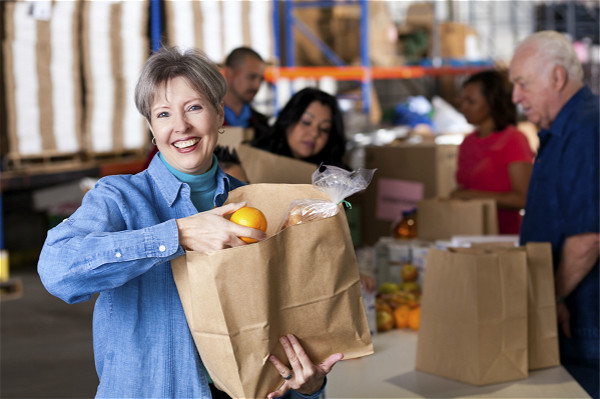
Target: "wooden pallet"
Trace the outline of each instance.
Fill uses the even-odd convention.
[[[45,151],[34,155],[23,155],[16,153],[8,153],[4,158],[5,165],[3,165],[3,170],[18,172],[30,172],[35,173],[41,171],[45,172],[52,171],[68,170],[80,167],[85,163],[82,153],[62,153],[55,151]]]
[[[22,297],[23,293],[23,286],[21,278],[12,278],[8,280],[0,282],[0,300],[2,301],[16,299]]]

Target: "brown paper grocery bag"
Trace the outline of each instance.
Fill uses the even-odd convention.
[[[474,248],[458,248],[446,250],[430,249],[427,256],[427,271],[424,281],[421,316],[415,369],[475,385],[482,385],[526,378],[528,374],[527,321],[527,283],[526,254],[522,251],[502,251],[498,253]]]
[[[505,244],[499,243],[491,243],[477,244],[475,247],[498,251],[503,247],[507,250],[525,252],[527,257],[527,279],[528,287],[527,291],[528,301],[528,369],[532,370],[556,366],[560,364],[557,324],[552,253],[550,243],[538,243],[532,242],[518,248],[512,247],[507,248]]]
[[[493,199],[472,199],[468,200],[456,199],[433,198],[419,201],[418,206],[418,223],[417,232],[420,239],[435,241],[436,240],[446,240],[455,235],[498,235],[498,225],[496,204]]]
[[[529,369],[532,370],[560,365],[557,324],[552,253],[550,243],[527,243],[525,247],[528,267],[528,331]]]
[[[250,183],[279,183],[302,184],[311,184],[312,175],[317,168],[317,165],[288,157],[274,154],[264,150],[258,149],[246,144],[240,144],[236,149],[242,166]]]
[[[295,334],[314,363],[319,363],[333,353],[342,352],[345,359],[363,356],[374,352],[362,301],[358,270],[347,222],[343,211],[329,218],[289,227],[279,233],[275,231],[286,213],[292,200],[300,198],[328,199],[326,194],[308,185],[278,184],[256,184],[238,188],[230,193],[228,202],[247,201],[248,205],[261,209],[268,220],[267,239],[259,243],[208,253],[187,252],[185,256],[172,261],[174,277],[190,329],[201,357],[215,384],[234,398],[263,398],[284,382],[268,359],[271,352],[283,360],[288,360],[279,342],[280,335]]]

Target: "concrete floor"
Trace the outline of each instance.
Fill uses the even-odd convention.
[[[11,277],[20,279],[23,285],[23,293],[20,298],[3,300],[0,305],[0,398],[94,398],[98,381],[94,366],[92,342],[92,322],[93,300],[78,304],[70,305],[49,294],[41,284],[34,265],[28,267],[23,266],[11,271]]]

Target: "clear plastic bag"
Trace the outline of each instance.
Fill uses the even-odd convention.
[[[304,223],[333,216],[339,212],[340,204],[344,203],[347,206],[352,207],[345,199],[353,194],[366,189],[371,181],[376,169],[364,169],[360,168],[354,171],[348,171],[338,167],[326,165],[320,165],[318,169],[312,174],[312,185],[316,188],[328,194],[331,201],[319,199],[304,199],[296,200],[291,203],[286,216],[281,226],[280,230],[292,225]]]

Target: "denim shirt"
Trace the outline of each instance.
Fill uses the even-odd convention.
[[[49,292],[69,303],[74,303],[88,300],[98,293],[93,316],[93,334],[96,369],[100,380],[96,397],[143,398],[211,398],[206,375],[191,335],[174,281],[170,261],[185,253],[179,242],[176,220],[198,213],[190,199],[190,187],[179,181],[165,166],[156,155],[147,170],[135,175],[116,175],[102,178],[85,197],[80,208],[70,217],[48,232],[38,265],[38,271],[44,285]],[[214,205],[219,206],[225,202],[228,192],[244,184],[218,168]]]

